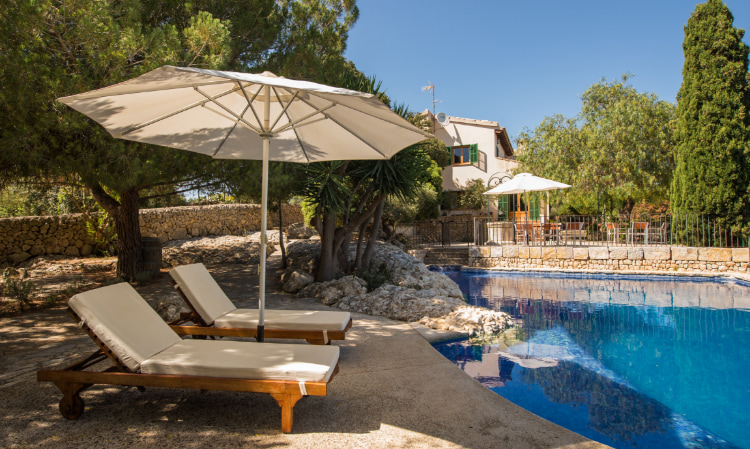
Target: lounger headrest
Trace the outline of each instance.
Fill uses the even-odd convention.
[[[235,305],[231,301],[224,292],[202,263],[184,265],[171,269],[169,273],[193,306],[207,325],[212,325],[217,318],[236,309]]]
[[[77,294],[70,299],[68,305],[92,331],[130,369],[137,372],[141,362],[180,341],[180,337],[171,329],[136,291],[129,283],[120,283]]]

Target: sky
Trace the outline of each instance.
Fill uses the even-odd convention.
[[[449,116],[496,121],[507,130],[513,141],[524,129],[533,130],[548,116],[559,114],[574,118],[581,110],[580,96],[587,88],[603,79],[613,81],[628,73],[634,75],[629,81],[637,91],[657,94],[660,99],[674,103],[682,81],[684,27],[699,1],[693,0],[394,0],[357,0],[361,16],[350,31],[345,55],[364,73],[379,80],[392,102],[406,104],[413,112],[432,108],[432,93],[421,89],[431,83],[435,86],[436,112],[444,112]],[[734,27],[750,31],[750,0],[723,0],[734,16]],[[750,45],[747,34],[742,41]]]

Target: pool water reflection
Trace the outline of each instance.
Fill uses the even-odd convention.
[[[747,380],[750,373],[750,284],[679,277],[594,276],[449,270],[445,273],[458,283],[470,303],[508,312],[518,320],[520,326],[487,346],[461,341],[437,344],[438,350],[487,387],[536,414],[593,439],[618,448],[649,448],[738,447],[750,449],[750,385]]]

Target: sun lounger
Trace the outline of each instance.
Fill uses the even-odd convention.
[[[174,267],[170,273],[177,291],[191,310],[189,314],[183,315],[178,321],[170,323],[173,330],[181,335],[200,335],[230,337],[255,337],[257,332],[258,318],[258,309],[237,309],[202,263]],[[304,339],[313,344],[329,344],[331,340],[344,340],[346,332],[352,327],[352,320],[349,312],[301,310],[274,310],[265,309],[265,338],[278,338]],[[194,325],[186,326],[191,321]]]
[[[121,283],[75,295],[69,302],[69,311],[100,348],[93,355],[65,369],[37,371],[37,380],[53,382],[64,394],[59,406],[61,414],[68,419],[77,419],[85,409],[80,393],[95,384],[107,384],[142,387],[158,387],[269,393],[281,406],[282,431],[288,433],[292,428],[292,410],[296,402],[305,395],[326,396],[328,383],[338,370],[339,348],[334,346],[313,346],[309,345],[182,339],[172,330],[129,284]],[[104,371],[84,371],[107,358],[114,364]]]

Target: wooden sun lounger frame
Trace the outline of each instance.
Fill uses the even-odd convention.
[[[257,338],[257,327],[241,328],[221,328],[208,325],[204,320],[176,282],[172,280],[172,284],[184,302],[189,307],[190,312],[182,313],[179,319],[168,324],[179,335],[219,337],[234,337]],[[308,343],[319,345],[330,344],[332,340],[345,340],[346,332],[352,328],[353,321],[351,317],[344,329],[340,331],[327,331],[327,342],[323,330],[301,330],[265,328],[264,333],[265,338],[294,339],[305,339]],[[192,325],[184,325],[189,322],[195,323]]]
[[[84,402],[79,394],[95,384],[134,386],[142,391],[147,387],[177,388],[207,390],[253,392],[270,394],[277,402],[281,408],[281,430],[285,433],[291,432],[293,424],[293,408],[297,401],[303,397],[299,382],[295,381],[263,380],[171,375],[143,374],[130,371],[91,330],[84,322],[82,328],[99,347],[92,355],[66,368],[59,370],[41,370],[37,372],[37,381],[52,381],[64,395],[58,406],[62,416],[68,419],[76,419],[84,412]],[[305,382],[306,395],[327,396],[327,382]],[[83,370],[108,358],[114,365],[101,372]],[[77,322],[82,322],[77,314],[70,307],[68,311]],[[339,372],[338,362],[331,379]]]

